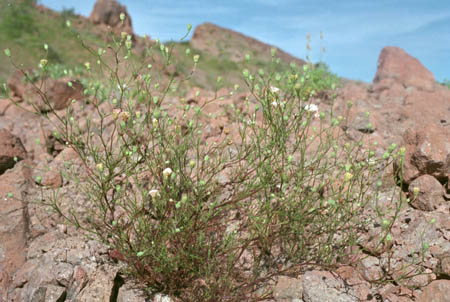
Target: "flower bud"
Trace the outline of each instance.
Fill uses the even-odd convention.
[[[271,48],[271,56],[274,57],[276,53],[276,49],[275,48]]]
[[[191,168],[194,168],[196,164],[197,163],[193,160],[190,160],[189,165]]]
[[[197,53],[197,55],[193,55],[195,56],[193,57],[194,63],[198,63],[200,57]]]
[[[349,181],[353,178],[353,174],[349,173],[348,171],[347,173],[345,173],[344,177],[344,181]]]
[[[181,201],[182,203],[186,203],[188,199],[188,197],[186,193],[183,193],[182,196]]]
[[[11,57],[11,50],[8,49],[10,48],[7,48],[3,51],[5,51],[5,55],[8,57]]]

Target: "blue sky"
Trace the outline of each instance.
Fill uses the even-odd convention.
[[[383,46],[398,46],[420,60],[435,76],[436,80],[450,79],[450,0],[261,0],[225,0],[220,1],[206,0],[191,1],[187,0],[118,0],[122,4],[126,5],[132,19],[135,32],[140,35],[148,34],[152,39],[158,38],[163,41],[172,39],[177,40],[185,34],[187,24],[191,23],[193,27],[204,22],[210,22],[242,33],[278,47],[300,58],[306,58],[306,34],[310,32],[312,40],[310,56],[313,61],[323,60],[329,65],[332,71],[343,77],[371,82],[375,74],[378,56]],[[95,0],[40,0],[39,2],[53,9],[74,8],[77,13],[88,16],[93,8]],[[324,38],[322,44],[319,37],[322,30]],[[325,54],[320,53],[322,46],[326,48]]]

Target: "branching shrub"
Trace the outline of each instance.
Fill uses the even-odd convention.
[[[272,69],[252,74],[246,69],[242,72],[251,95],[240,104],[226,107],[229,123],[237,132],[224,131],[218,136],[208,139],[202,129],[211,120],[203,111],[208,105],[221,102],[224,96],[217,95],[206,101],[198,101],[197,105],[171,102],[167,97],[177,84],[173,76],[165,85],[155,81],[155,73],[148,64],[131,65],[131,40],[124,35],[108,51],[89,49],[97,61],[97,66],[84,65],[94,80],[94,67],[101,74],[110,74],[107,86],[97,81],[85,81],[87,103],[75,103],[63,114],[51,109],[52,117],[46,116],[55,126],[54,135],[76,151],[82,162],[83,172],[72,171],[66,174],[87,199],[82,209],[67,204],[56,192],[48,204],[70,223],[101,241],[110,248],[112,257],[127,264],[127,272],[142,281],[149,290],[169,294],[183,301],[253,301],[268,299],[271,294],[265,283],[279,274],[297,274],[309,266],[332,267],[351,262],[351,249],[362,245],[359,235],[375,222],[384,226],[374,250],[390,247],[392,239],[390,231],[402,206],[402,200],[393,198],[388,206],[378,204],[379,173],[395,159],[401,159],[405,151],[392,146],[380,160],[373,150],[363,148],[362,144],[347,142],[340,126],[346,116],[336,116],[333,111],[320,111],[310,98],[318,91],[335,88],[334,78],[320,79],[326,70],[308,64],[300,68],[294,65],[284,75],[276,72],[276,59]],[[172,62],[171,47],[156,43],[154,47],[167,65]],[[78,109],[85,107],[93,109],[85,120],[79,120]],[[200,58],[193,56],[193,72]],[[41,63],[42,70],[47,73],[52,69]],[[129,72],[124,76],[118,73],[125,68]],[[42,99],[46,101],[45,91],[41,91]]]

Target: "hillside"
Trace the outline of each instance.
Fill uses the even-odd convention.
[[[176,77],[181,78],[190,74],[193,65],[192,56],[197,54],[201,57],[196,71],[189,83],[183,83],[190,87],[194,86],[211,90],[217,87],[217,77],[222,77],[221,86],[231,87],[237,84],[241,87],[245,86],[242,76],[242,70],[246,68],[255,73],[259,68],[281,72],[289,70],[291,61],[301,67],[305,62],[288,54],[277,48],[241,34],[207,23],[196,27],[192,41],[170,41],[165,43],[172,51],[172,66],[166,69],[163,65],[159,45],[155,45],[155,41],[133,35],[134,44],[132,60],[137,64],[146,65],[152,63],[163,79],[174,73]],[[20,0],[13,5],[7,0],[0,0],[0,43],[3,49],[10,48],[15,62],[21,62],[24,68],[36,68],[40,59],[46,57],[56,74],[60,73],[65,69],[80,73],[83,68],[83,64],[91,60],[90,54],[81,44],[77,37],[78,33],[84,42],[95,51],[100,47],[105,48],[111,43],[114,35],[119,39],[120,28],[112,30],[108,29],[108,24],[103,24],[96,19],[94,24],[87,18],[75,14],[69,9],[60,13],[55,12],[40,5],[36,6],[32,0]],[[0,83],[5,82],[11,75],[14,68],[7,60],[6,56],[0,56]],[[282,60],[277,64],[271,57],[271,48],[276,49],[276,57]],[[66,21],[70,21],[71,29],[66,26]],[[44,48],[44,44],[48,44],[48,53]],[[245,55],[250,55],[250,60],[245,60]],[[151,54],[144,49],[151,48]],[[190,55],[186,55],[186,51],[190,51]]]
[[[274,49],[276,50],[276,57],[281,59],[284,64],[288,64],[294,62],[300,66],[304,65],[306,62],[287,53],[275,46],[272,46],[232,30],[221,27],[211,23],[205,23],[196,27],[191,42],[192,47],[219,58],[221,60],[229,60],[236,63],[243,62],[246,54],[252,55],[251,56],[262,68],[265,64],[270,63],[271,57],[267,55]]]
[[[67,28],[66,21],[69,20],[75,30],[79,31],[88,44],[99,47],[104,47],[107,43],[99,37],[99,33],[85,18],[75,15],[71,11],[67,11],[60,14],[41,6],[35,6],[31,0],[20,0],[11,5],[11,1],[5,0],[0,0],[0,45],[2,45],[2,49],[9,48],[15,59],[22,64],[24,68],[36,68],[39,60],[46,56],[51,64],[56,64],[71,68],[82,65],[85,61],[89,59],[89,53],[82,46],[71,29]],[[6,57],[2,55],[0,58],[0,81],[6,81],[11,74],[14,68],[8,61]],[[47,55],[43,45],[48,44],[48,53]]]

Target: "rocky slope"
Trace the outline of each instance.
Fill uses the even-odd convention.
[[[335,301],[446,302],[450,291],[450,189],[450,90],[435,83],[433,76],[419,61],[397,47],[386,47],[381,51],[376,77],[371,84],[349,82],[337,90],[337,98],[333,103],[325,96],[313,100],[321,111],[345,112],[348,101],[353,101],[349,122],[344,126],[350,139],[363,142],[366,146],[377,142],[377,152],[381,155],[392,142],[406,147],[405,179],[403,185],[405,193],[411,195],[414,187],[420,187],[418,198],[400,213],[399,222],[392,230],[395,254],[372,254],[355,261],[353,266],[345,266],[332,273],[316,269],[295,277],[278,277],[273,286],[275,302],[310,302]],[[40,184],[60,189],[61,198],[68,204],[82,209],[85,196],[77,193],[77,185],[69,182],[60,171],[67,161],[78,162],[74,151],[62,145],[52,135],[52,128],[39,117],[15,106],[7,99],[0,99],[0,302],[40,301],[118,301],[122,302],[171,301],[169,297],[157,296],[151,299],[135,288],[132,280],[124,280],[118,273],[121,265],[107,248],[80,235],[76,229],[64,225],[58,217],[34,202],[41,198],[42,187],[36,183],[35,174],[46,168]],[[424,237],[429,244],[422,270],[427,274],[414,277],[405,286],[392,282],[379,287],[367,281],[382,274],[382,264],[390,256],[395,264],[410,258],[410,252],[421,248]],[[62,110],[70,104],[66,101],[80,88],[57,84],[67,83],[69,78],[49,82],[49,87],[65,87],[52,90],[53,98]],[[225,117],[209,121],[206,131],[211,138],[220,137],[226,131],[234,133],[231,122]],[[239,106],[247,94],[230,96],[223,90],[222,94],[228,96],[218,105],[212,104],[204,109],[219,113],[227,103]],[[203,103],[213,92],[196,88],[187,93],[185,101]],[[12,79],[9,83],[14,90],[16,100],[29,97],[25,83]],[[93,106],[75,107],[77,121],[85,119]],[[198,34],[192,44],[205,50],[219,51],[217,46],[203,46]],[[381,226],[375,226],[365,236],[381,233]],[[182,99],[174,97],[168,101],[179,105]],[[229,58],[242,59],[231,50]],[[385,187],[386,196],[391,188]],[[207,24],[206,28],[218,29]],[[370,239],[365,242],[370,248]],[[231,32],[223,31],[225,36]]]
[[[255,39],[229,29],[227,29],[211,23],[205,23],[196,27],[193,36],[191,40],[191,44],[194,48],[221,58],[223,60],[228,59],[234,62],[240,62],[244,60],[246,54],[250,54],[254,59],[264,61],[270,61],[271,59],[269,55],[272,48],[276,49],[276,56],[286,63],[294,62],[301,67],[306,62],[289,54],[274,46],[263,43]]]

